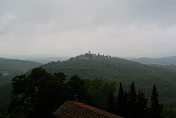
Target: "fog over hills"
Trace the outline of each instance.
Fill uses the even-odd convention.
[[[40,63],[39,63],[32,61],[26,60],[12,59],[0,58],[0,85],[8,82],[12,79],[12,77],[16,76],[14,75],[22,74],[42,64]]]
[[[0,54],[2,58],[3,57],[9,59],[14,59],[23,60],[32,61],[44,64],[54,61],[56,61],[60,60],[61,61],[66,60],[70,58],[70,56],[66,56],[52,55],[41,55],[43,54],[35,55],[22,55],[18,54],[20,55],[6,54]]]
[[[176,0],[75,0],[0,0],[0,118],[23,118],[29,115],[29,118],[51,118],[43,115],[52,109],[46,105],[53,105],[53,109],[61,99],[51,95],[51,98],[48,94],[52,93],[66,100],[61,93],[62,87],[68,85],[58,83],[59,79],[69,82],[71,77],[76,74],[84,81],[88,80],[93,81],[97,79],[106,82],[114,82],[119,85],[121,81],[125,90],[129,89],[129,84],[133,81],[136,85],[136,89],[144,91],[148,99],[154,83],[155,84],[161,100],[169,105],[165,109],[164,113],[166,117],[162,116],[162,118],[173,118],[168,116],[173,113],[170,110],[170,103],[176,108]],[[39,79],[39,83],[35,75],[33,78],[28,76],[34,70],[41,70],[45,73],[35,71]],[[11,111],[6,109],[1,110],[1,106],[7,106],[8,102],[12,104]],[[69,76],[61,78],[56,73],[63,73]],[[46,95],[40,87],[40,83],[47,90]],[[97,98],[96,89],[90,94]],[[16,87],[12,86],[14,82],[12,80],[17,81]],[[117,104],[115,110],[121,109]],[[35,96],[39,97],[38,104]],[[58,81],[49,81],[56,79],[59,78]],[[64,92],[67,94],[71,91],[69,90]],[[58,76],[50,78],[50,75]],[[17,91],[13,96],[13,90]],[[113,104],[113,100],[107,100]],[[44,113],[41,117],[39,112]],[[19,76],[19,81],[15,79]],[[96,87],[100,83],[96,82]],[[96,100],[87,98],[91,101]],[[74,82],[75,85],[80,82]],[[31,95],[27,96],[29,91]],[[58,100],[54,102],[53,98]],[[27,80],[31,79],[31,83]],[[108,95],[113,99],[112,95]],[[109,108],[113,108],[110,104]],[[102,105],[106,102],[101,102]],[[54,88],[58,85],[57,89]],[[44,96],[40,96],[44,93]],[[101,101],[97,99],[97,102]],[[72,90],[75,91],[74,87]],[[133,112],[133,110],[128,111]],[[176,117],[176,112],[174,118]]]
[[[134,58],[136,59],[132,58],[130,59],[129,57],[129,61],[130,60],[145,64],[154,64],[169,65],[173,65],[171,64],[176,65],[176,56],[171,56],[169,57],[155,58],[141,57],[143,58]]]

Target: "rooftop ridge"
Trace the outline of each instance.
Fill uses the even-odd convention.
[[[56,118],[66,118],[71,117],[75,118],[73,117],[80,118],[101,118],[99,117],[104,118],[123,118],[123,117],[107,112],[94,107],[80,102],[72,101],[66,101],[64,104],[59,107],[59,109],[55,110],[57,111],[52,114],[56,116]]]
[[[107,116],[111,115],[112,117],[116,115],[113,114],[102,110],[89,105],[83,103],[72,101],[67,101],[71,103],[72,103],[81,107],[92,111],[101,115],[106,116]],[[106,113],[107,114],[103,114],[102,112]]]

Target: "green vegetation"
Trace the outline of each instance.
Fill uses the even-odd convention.
[[[174,109],[170,106],[166,104],[166,105],[163,106],[163,110],[162,115],[161,113],[162,118],[176,118],[176,110]]]
[[[154,108],[158,109],[157,105],[155,104],[153,110],[151,110],[151,100],[148,99],[153,92],[152,91],[153,83],[157,85],[159,95],[162,103],[167,103],[162,108],[162,118],[175,118],[175,110],[172,108],[176,108],[176,73],[175,71],[158,66],[150,66],[127,60],[108,56],[89,54],[84,54],[70,59],[66,61],[59,62],[52,62],[42,66],[27,73],[25,75],[17,76],[13,79],[12,83],[8,83],[11,79],[8,77],[13,77],[18,74],[22,74],[33,66],[37,66],[40,64],[31,64],[32,62],[28,63],[18,62],[20,66],[14,64],[10,64],[12,60],[5,61],[2,65],[6,63],[8,66],[0,66],[1,71],[0,78],[1,83],[0,88],[0,118],[8,115],[8,118],[13,118],[17,117],[25,118],[30,116],[43,117],[47,116],[47,118],[52,117],[51,113],[55,110],[66,100],[74,100],[76,95],[80,101],[96,107],[102,109],[106,110],[110,112],[122,115],[128,113],[126,117],[133,116],[151,116],[151,111],[154,111]],[[155,102],[157,101],[157,93],[155,90]],[[7,105],[9,102],[10,99],[10,106],[7,112]],[[10,93],[11,89],[13,91],[10,98]],[[118,93],[116,89],[120,87],[119,91]],[[5,60],[0,58],[0,65],[2,60]],[[132,82],[136,83],[136,87],[135,84],[130,83]],[[137,108],[132,107],[137,105]],[[128,111],[125,110],[128,106]],[[140,115],[135,113],[140,112]],[[159,110],[159,115],[161,112],[161,110]],[[123,83],[123,88],[121,83],[121,82]],[[26,66],[22,66],[23,64]],[[64,73],[57,73],[62,72]]]
[[[156,65],[156,64],[153,66],[159,67],[170,70],[171,71],[172,71],[176,72],[176,65]]]
[[[38,66],[42,64],[40,64],[35,62],[29,61],[20,60],[10,59],[0,58],[0,109],[5,109],[7,107],[9,99],[10,99],[11,83],[12,78],[17,75],[20,74],[22,74],[31,69],[33,69],[33,68]]]
[[[160,118],[161,116],[162,109],[162,105],[160,104],[159,103],[158,96],[159,96],[156,89],[156,88],[155,84],[153,87],[152,94],[151,99],[150,97],[151,105],[150,109],[152,118]]]
[[[7,84],[0,86],[0,110],[5,109],[7,108],[9,100],[10,100],[10,94],[11,88],[11,84]]]
[[[170,71],[170,70],[159,67],[146,65],[131,61],[130,61],[123,59],[118,58],[114,58],[107,56],[96,55],[88,54],[84,54],[86,55],[82,55],[75,58],[71,58],[70,60],[61,62],[54,62],[41,66],[43,68],[50,72],[54,73],[55,72],[63,72],[71,76],[75,74],[79,75],[81,77],[89,79],[96,79],[94,78],[102,79],[106,81],[112,81],[110,80],[117,82],[117,83],[122,82],[124,83],[124,87],[126,87],[133,81],[137,84],[137,89],[141,89],[145,91],[147,95],[147,96],[151,94],[150,92],[153,84],[156,84],[161,88],[158,90],[162,100],[171,102],[175,100],[176,96],[176,72]]]
[[[62,104],[67,100],[79,100],[79,101],[96,107],[114,113],[119,114],[128,118],[156,118],[158,116],[157,118],[170,118],[174,118],[168,114],[172,113],[172,109],[169,111],[167,106],[163,113],[159,103],[158,94],[155,85],[149,102],[145,95],[142,91],[137,91],[134,83],[131,83],[129,90],[124,90],[121,83],[117,93],[117,85],[113,82],[107,82],[97,79],[90,80],[88,79],[81,79],[79,76],[75,75],[69,78],[68,79],[64,73],[56,73],[52,74],[47,72],[43,69],[39,68],[35,68],[37,69],[32,70],[31,74],[27,75],[23,75],[17,76],[13,78],[12,85],[12,93],[9,107],[8,112],[0,114],[0,115],[4,115],[4,118],[53,118],[52,113]],[[123,106],[121,103],[123,100]],[[160,112],[153,112],[158,111]]]
[[[15,75],[22,74],[42,64],[31,61],[18,60],[14,59],[10,59],[0,58],[0,85],[5,84],[11,81],[11,80]]]

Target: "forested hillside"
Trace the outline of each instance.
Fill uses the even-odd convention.
[[[175,71],[176,73],[176,65],[157,65],[159,64],[155,65],[157,64],[153,65],[159,67],[170,70],[171,71]]]
[[[16,75],[25,73],[25,72],[38,66],[42,64],[36,62],[30,61],[21,60],[11,59],[0,58],[0,85],[4,84],[10,81],[12,78],[13,77]]]
[[[107,81],[112,80],[117,82],[123,82],[125,86],[129,85],[130,82],[133,81],[137,84],[137,88],[140,89],[146,90],[146,93],[149,94],[148,91],[151,91],[152,86],[155,82],[159,87],[159,92],[162,100],[168,100],[170,101],[175,100],[176,96],[176,73],[166,69],[154,66],[150,66],[141,64],[136,62],[125,60],[126,59],[115,58],[108,56],[90,54],[86,53],[88,54],[78,56],[74,58],[72,58],[66,61],[60,62],[54,62],[41,66],[43,68],[50,72],[63,72],[69,74],[67,75],[72,75],[77,74],[82,77],[84,78],[95,79],[95,78],[107,80]]]
[[[176,115],[172,108],[168,112],[168,107],[163,107],[163,104],[160,103],[159,96],[157,90],[158,86],[154,85],[150,97],[146,97],[144,91],[136,90],[135,84],[134,82],[130,83],[129,89],[124,89],[122,83],[118,84],[118,85],[110,81],[108,82],[98,79],[91,80],[87,79],[81,79],[79,76],[75,75],[71,77],[67,78],[65,74],[61,72],[57,73],[49,73],[44,70],[45,69],[37,68],[33,69],[29,75],[24,75],[16,76],[12,81],[12,93],[9,106],[7,112],[0,112],[0,117],[7,118],[55,118],[52,113],[61,105],[66,101],[78,101],[101,109],[118,115],[123,116],[126,118],[175,118]],[[72,117],[75,118],[75,116]],[[92,118],[92,116],[89,117]]]
[[[20,116],[22,118],[35,117],[33,116],[41,117],[52,118],[53,111],[57,109],[64,101],[69,100],[74,100],[76,95],[81,102],[89,104],[98,108],[130,118],[134,116],[137,117],[149,116],[156,113],[164,118],[171,118],[175,117],[175,113],[173,109],[176,101],[175,99],[176,97],[176,72],[156,65],[152,66],[146,65],[135,62],[109,56],[91,54],[87,53],[82,55],[72,58],[66,61],[59,62],[52,62],[45,65],[39,66],[42,68],[37,68],[22,75],[17,76],[13,78],[12,84],[7,84],[0,87],[0,92],[2,96],[0,98],[1,102],[0,111],[0,116],[5,116],[9,118],[15,118]],[[160,105],[155,107],[151,105],[153,99],[156,103],[160,99],[164,106]],[[123,83],[123,91],[122,88],[122,84],[119,88],[119,83]],[[156,92],[154,84],[156,85],[158,93]],[[160,111],[154,112],[156,107]],[[135,101],[134,101],[132,97],[135,97]],[[159,92],[159,98],[157,97]],[[9,110],[7,112],[7,106]],[[126,105],[124,109],[124,104]]]
[[[8,104],[10,97],[11,85],[11,81],[13,77],[17,75],[22,74],[42,64],[31,61],[19,60],[14,59],[10,59],[0,58],[0,109],[6,108]]]

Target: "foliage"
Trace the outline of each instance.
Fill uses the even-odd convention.
[[[130,86],[130,88],[128,92],[124,92],[121,82],[120,85],[119,90],[117,98],[117,106],[116,113],[120,115],[125,116],[127,118],[147,118],[147,117],[149,113],[148,107],[147,105],[148,101],[145,97],[145,94],[141,91],[136,92],[138,91],[136,91],[135,84],[132,82]]]
[[[52,113],[62,104],[67,100],[73,100],[77,99],[82,102],[95,106],[102,109],[107,109],[109,104],[108,105],[107,99],[108,99],[107,95],[108,95],[110,91],[114,93],[114,84],[107,83],[100,80],[82,80],[79,76],[75,75],[70,78],[71,79],[66,79],[66,75],[63,73],[56,73],[52,74],[47,72],[43,69],[39,68],[35,68],[37,69],[32,70],[31,74],[27,75],[23,75],[17,76],[13,78],[12,85],[13,89],[12,90],[12,95],[9,107],[9,113],[8,117],[15,117],[19,116],[19,113],[22,117],[29,118],[36,118],[40,117],[45,118],[50,118],[52,117]]]
[[[101,79],[105,81],[114,81],[118,84],[119,82],[123,82],[125,88],[130,85],[131,80],[132,81],[136,83],[136,89],[145,91],[146,96],[149,96],[152,89],[152,86],[155,82],[159,87],[158,92],[160,95],[161,100],[170,103],[174,102],[174,101],[176,97],[176,78],[176,73],[175,71],[171,71],[160,67],[153,66],[149,66],[119,58],[115,58],[98,55],[99,56],[95,56],[87,54],[85,60],[83,57],[67,60],[69,61],[62,61],[54,62],[41,66],[41,67],[45,69],[49,72],[55,73],[59,72],[63,72],[67,74],[67,78],[69,78],[74,75],[78,75],[82,78],[87,79],[94,79],[96,78]],[[2,78],[0,78],[0,88],[3,86],[2,88],[7,88],[5,89],[0,89],[0,99],[0,103],[4,104],[4,103],[8,103],[8,99],[10,94],[10,83],[5,85],[3,84],[9,82],[15,75],[20,74],[33,67],[38,66],[38,64],[32,62],[28,62],[19,60],[14,60],[0,59],[0,69],[3,68],[1,71],[3,70],[7,70],[7,72],[12,71],[9,76],[5,76]],[[0,105],[7,108],[7,104],[5,105]],[[5,96],[7,96],[7,99],[5,99]],[[19,70],[18,72],[16,71]]]
[[[111,106],[114,102],[115,101],[110,101],[114,99],[114,92],[116,88],[115,85],[115,83],[111,82],[105,82],[101,80],[97,79],[91,80],[88,79],[84,80],[84,85],[86,89],[87,94],[86,103],[87,103],[92,106],[102,109],[113,112],[114,111],[110,111],[114,109],[111,108],[115,106]]]
[[[9,109],[9,112],[13,114],[17,112],[18,114],[19,112],[26,113],[24,114],[28,117],[43,117],[50,118],[53,111],[60,105],[64,102],[66,98],[65,99],[67,93],[64,87],[64,76],[59,76],[62,74],[56,74],[52,75],[48,73],[44,70],[40,68],[37,68],[32,71],[30,75],[26,76],[26,75],[15,76],[17,77],[13,78],[12,85],[13,89],[12,92],[12,96]]]
[[[120,85],[117,98],[117,104],[116,102],[117,105],[116,110],[116,114],[118,114],[123,116],[127,113],[126,112],[127,107],[126,109],[127,101],[127,95],[124,90],[122,86],[122,83],[120,83]]]
[[[24,72],[28,71],[33,68],[39,66],[40,64],[35,62],[29,61],[20,60],[10,59],[0,58],[0,109],[5,109],[7,108],[10,97],[11,85],[11,81],[13,77],[19,74],[23,74]]]
[[[9,100],[10,100],[10,92],[12,88],[11,87],[11,83],[7,83],[9,84],[1,85],[0,88],[0,111],[3,110],[7,109]]]
[[[49,72],[62,72],[66,73],[70,77],[76,74],[83,78],[90,79],[96,79],[94,78],[102,79],[106,81],[114,81],[118,83],[123,81],[124,87],[125,87],[129,86],[132,81],[136,83],[136,88],[139,89],[145,90],[147,96],[149,96],[151,93],[153,84],[156,84],[161,87],[158,90],[159,93],[161,97],[162,101],[171,101],[175,100],[176,96],[176,72],[166,69],[159,67],[146,65],[131,61],[130,61],[123,59],[110,57],[96,56],[93,59],[93,55],[90,56],[88,55],[84,57],[79,56],[73,59],[68,60],[66,61],[58,62],[54,62],[41,66],[41,67],[45,69]]]
[[[176,118],[176,111],[169,105],[164,105],[163,107],[163,111],[161,115],[162,117],[163,118]]]
[[[151,98],[150,97],[151,107],[150,108],[151,118],[161,118],[162,105],[160,103],[159,105],[158,95],[155,84],[153,87]]]
[[[40,117],[45,118],[51,118],[53,117],[52,113],[63,103],[68,100],[74,100],[82,102],[104,110],[124,116],[127,118],[143,118],[152,116],[153,111],[156,111],[154,104],[159,104],[159,101],[155,99],[158,98],[156,88],[154,88],[150,102],[151,102],[149,106],[147,106],[148,101],[145,97],[145,94],[141,91],[137,91],[134,83],[131,83],[129,91],[124,90],[121,83],[117,94],[116,84],[113,82],[107,82],[97,79],[92,80],[86,79],[82,80],[79,76],[75,75],[69,78],[66,77],[66,74],[62,73],[56,73],[52,74],[47,72],[41,68],[37,68],[32,70],[31,74],[27,75],[23,75],[17,76],[13,78],[12,85],[13,89],[12,90],[12,94],[8,113],[7,118],[36,118]],[[163,116],[167,113],[166,109],[165,112]],[[161,114],[161,110],[157,113]],[[161,117],[156,117],[159,118]]]
[[[10,59],[0,58],[0,85],[5,84],[6,84],[11,81],[12,78],[16,75],[21,74],[25,72],[30,70],[31,69],[40,65],[42,64],[36,62],[30,61],[18,60],[14,59]]]

